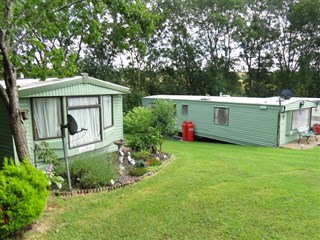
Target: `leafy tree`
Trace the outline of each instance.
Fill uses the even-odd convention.
[[[236,59],[236,53],[235,55],[236,46],[234,40],[241,11],[243,4],[243,0],[222,0],[206,1],[193,1],[192,11],[193,11],[192,17],[193,19],[195,29],[199,29],[195,34],[199,36],[195,38],[196,46],[198,46],[202,59],[205,64],[204,72],[207,80],[203,83],[207,86],[203,88],[203,92],[207,94],[217,94],[221,91],[228,93],[234,93],[237,80],[232,73],[233,72]]]
[[[291,31],[298,35],[295,46],[299,52],[299,54],[297,63],[299,67],[299,73],[296,74],[297,78],[295,86],[295,92],[297,92],[303,96],[312,96],[316,97],[320,96],[317,90],[317,86],[319,81],[320,71],[320,23],[320,5],[319,1],[313,0],[302,0],[294,4],[291,5],[288,15],[288,19],[291,23],[290,27]],[[303,88],[299,87],[304,84]]]
[[[173,102],[159,99],[156,99],[151,106],[152,120],[151,125],[152,125],[154,129],[156,129],[158,135],[160,147],[160,152],[162,152],[162,145],[165,138],[170,136],[174,134],[176,131],[176,119],[175,112],[176,110]]]
[[[248,96],[259,96],[264,97],[270,95],[270,86],[272,89],[272,85],[268,76],[268,72],[273,65],[273,58],[271,54],[273,43],[277,36],[277,31],[272,26],[272,19],[273,19],[268,10],[268,2],[266,1],[248,0],[246,3],[244,11],[244,16],[240,22],[239,20],[238,30],[238,34],[235,39],[239,43],[241,52],[240,53],[240,57],[244,62],[248,72],[248,77],[246,83],[246,91]]]
[[[21,161],[24,156],[29,156],[25,132],[19,109],[19,100],[16,81],[18,72],[23,71],[26,76],[39,77],[44,80],[48,75],[61,77],[74,75],[78,71],[76,64],[82,47],[98,44],[110,21],[110,16],[114,16],[122,23],[114,31],[118,31],[117,38],[118,46],[124,48],[128,45],[128,40],[134,37],[138,34],[145,37],[149,36],[153,28],[153,18],[149,17],[148,12],[142,1],[128,1],[118,0],[108,1],[72,0],[42,1],[32,0],[18,1],[6,0],[0,7],[0,49],[3,75],[6,87],[0,86],[0,96],[10,114],[10,125],[16,146],[18,156]]]

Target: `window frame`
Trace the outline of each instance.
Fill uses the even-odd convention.
[[[174,117],[177,117],[177,104],[176,103],[172,103],[174,104]]]
[[[66,97],[66,113],[69,114],[69,110],[79,110],[84,109],[97,108],[99,113],[99,117],[100,135],[100,140],[95,141],[75,146],[71,146],[71,137],[69,133],[68,136],[69,142],[68,140],[69,149],[73,149],[101,142],[103,141],[103,128],[102,123],[101,104],[101,96],[93,95],[87,95],[85,96],[74,96]],[[98,104],[87,105],[75,106],[69,106],[69,102],[71,98],[97,98],[98,100]]]
[[[62,137],[62,134],[60,130],[60,136],[48,137],[44,138],[40,138],[38,132],[37,127],[35,121],[35,110],[34,106],[35,102],[35,99],[43,99],[54,98],[59,100],[60,104],[60,117],[61,115],[60,121],[62,125],[64,121],[63,110],[63,104],[62,97],[53,97],[49,96],[51,97],[37,97],[31,98],[31,103],[32,121],[32,127],[33,137],[34,141],[48,140],[60,138]]]
[[[225,126],[229,126],[229,125],[230,109],[227,107],[213,107],[213,123],[217,125]],[[219,109],[223,109],[226,110],[227,114],[226,119],[226,123],[222,123],[218,122],[218,118],[216,116],[216,108],[219,112]]]
[[[101,99],[103,114],[103,128],[104,130],[110,128],[114,126],[114,108],[113,104],[114,102],[113,95],[103,95],[102,94]],[[105,126],[105,115],[104,117],[105,112],[104,99],[102,98],[109,96],[111,97],[111,111],[110,109],[111,115],[111,125],[110,125],[106,127]]]

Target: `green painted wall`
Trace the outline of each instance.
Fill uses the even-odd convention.
[[[95,150],[102,149],[107,152],[112,152],[117,150],[117,146],[113,142],[120,139],[123,139],[123,118],[122,95],[113,95],[113,126],[109,128],[103,130],[102,137],[102,141],[88,145],[70,149],[68,144],[69,138],[66,130],[66,140],[67,152],[68,156],[72,156],[86,152]],[[61,138],[57,138],[53,139],[44,140],[48,143],[50,148],[57,154],[58,158],[63,158],[64,156],[62,142]],[[63,99],[63,113],[65,120],[67,115],[66,106],[66,96]],[[33,138],[31,141],[34,145],[42,143],[40,141],[33,141]],[[101,108],[101,118],[103,118],[103,108]],[[30,129],[28,130],[32,132],[32,124]]]
[[[204,102],[188,102],[188,116],[181,115],[181,108],[182,104],[187,104],[186,102],[177,102],[177,110],[178,124],[180,127],[183,121],[193,121],[194,127],[195,135],[217,139],[217,140],[229,142],[242,145],[256,145],[269,146],[273,147],[277,146],[277,138],[278,108],[269,108],[262,111],[258,105],[246,105]],[[228,125],[219,125],[214,123],[214,107],[229,108],[229,120]]]
[[[0,127],[1,131],[0,136],[0,162],[2,162],[2,161],[5,156],[10,157],[14,157],[14,153],[12,136],[11,134],[9,122],[10,122],[9,117],[9,115],[5,106],[3,102],[0,99]]]

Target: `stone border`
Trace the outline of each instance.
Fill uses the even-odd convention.
[[[51,192],[52,195],[57,196],[73,196],[77,195],[93,193],[97,192],[110,191],[123,187],[132,185],[142,180],[147,177],[155,175],[158,172],[171,161],[175,159],[174,155],[171,155],[170,158],[166,159],[158,168],[152,171],[148,172],[142,176],[133,178],[127,182],[123,183],[115,183],[114,185],[90,189],[76,190],[71,191],[73,192],[63,191],[55,192]]]

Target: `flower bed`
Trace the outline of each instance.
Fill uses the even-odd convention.
[[[151,176],[158,172],[160,170],[170,161],[174,159],[172,155],[166,153],[161,155],[157,154],[150,155],[150,159],[152,159],[158,157],[160,160],[162,164],[158,166],[154,166],[150,168],[149,169],[147,173],[142,176],[133,176],[129,175],[129,169],[131,169],[130,166],[126,165],[127,168],[120,175],[116,180],[113,185],[89,189],[81,189],[73,190],[72,192],[68,191],[66,191],[54,192],[54,195],[59,196],[69,196],[81,194],[85,194],[97,192],[108,191],[114,190],[123,187],[130,185],[132,185],[137,182],[140,181],[146,177]],[[125,159],[125,163],[127,163],[127,159]]]

